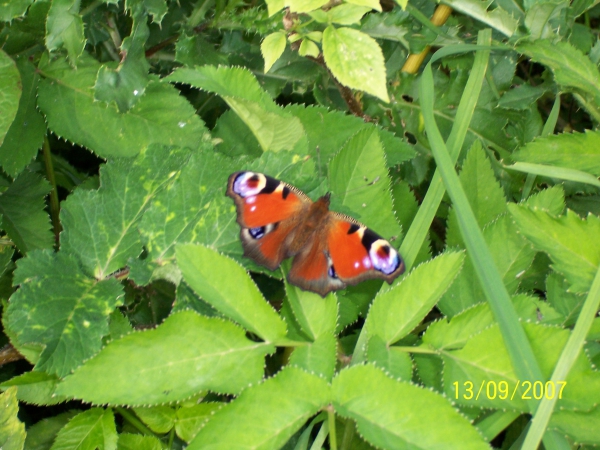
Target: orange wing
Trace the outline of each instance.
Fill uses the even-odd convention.
[[[287,237],[295,230],[297,220],[312,202],[306,195],[292,186],[263,174],[252,172],[236,172],[229,177],[227,193],[235,202],[237,210],[237,221],[241,228],[240,235],[245,256],[272,270],[276,269],[287,256]]]

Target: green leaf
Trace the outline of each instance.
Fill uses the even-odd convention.
[[[286,44],[286,37],[284,33],[276,32],[265,37],[260,48],[265,61],[264,72],[267,73],[274,63],[278,60],[285,50]]]
[[[365,324],[369,336],[378,335],[388,346],[410,333],[423,319],[435,305],[460,271],[464,258],[463,253],[446,253],[430,261],[419,266],[403,278],[401,282],[395,285],[390,289],[377,295],[371,307]]]
[[[546,93],[546,89],[541,86],[532,86],[528,84],[522,84],[504,93],[498,102],[498,107],[509,109],[520,110],[522,111],[529,110],[532,106],[540,97]]]
[[[337,347],[337,342],[333,334],[323,334],[307,345],[296,347],[290,357],[290,365],[296,367],[303,369],[304,371],[318,375],[328,380],[331,380],[335,371]]]
[[[76,0],[57,0],[52,2],[48,15],[46,25],[46,47],[51,52],[60,48],[64,47],[67,51],[70,63],[75,67],[79,57],[83,52],[86,41],[84,34],[84,26],[82,18],[79,14],[80,1]]]
[[[361,18],[368,12],[372,10],[372,8],[368,6],[361,6],[353,4],[345,3],[334,7],[327,11],[329,22],[344,25],[350,25],[360,23]]]
[[[464,162],[459,178],[475,215],[478,224],[482,228],[506,211],[506,201],[503,191],[496,179],[492,168],[479,141],[475,142],[471,148]],[[459,228],[455,209],[453,207],[448,221],[447,242],[448,247],[457,246],[464,248],[463,240]]]
[[[95,277],[100,279],[125,266],[129,258],[136,258],[142,251],[142,245],[137,228],[143,213],[157,194],[172,182],[189,158],[189,151],[175,148],[167,148],[153,145],[139,154],[135,159],[116,159],[109,162],[101,169],[100,178],[101,187],[97,191],[77,190],[62,204],[61,219],[64,230],[61,236],[61,249],[78,256],[86,272]]]
[[[301,56],[310,56],[314,58],[317,58],[320,52],[318,46],[313,42],[307,38],[304,38],[301,43],[298,51]]]
[[[174,426],[176,419],[176,410],[168,406],[158,405],[160,406],[148,407],[142,407],[134,408],[135,413],[150,429],[156,433],[163,434],[169,432]]]
[[[589,173],[595,175],[596,177],[600,176],[600,132],[586,130],[586,133],[566,133],[558,135],[550,135],[544,138],[540,138],[524,146],[513,154],[513,159],[517,161],[529,163],[541,164],[574,169]]]
[[[560,21],[561,15],[565,14],[564,10],[568,7],[567,3],[559,1],[545,1],[543,2],[535,2],[525,6],[527,12],[524,19],[524,24],[529,32],[529,40],[533,41],[538,39],[547,38],[553,39],[555,36],[556,21]]]
[[[534,245],[536,249],[546,252],[553,261],[553,268],[558,272],[564,275],[571,285],[569,291],[577,293],[582,293],[588,291],[600,263],[600,242],[597,238],[600,234],[600,218],[590,214],[585,221],[572,211],[568,210],[565,216],[555,217],[545,211],[533,210],[526,207],[515,205],[509,205],[509,209],[520,230]]]
[[[505,166],[506,169],[513,170],[530,174],[539,175],[550,178],[554,178],[592,185],[596,187],[600,187],[600,182],[596,177],[584,172],[578,170],[561,167],[557,167],[545,165],[518,162],[510,166]]]
[[[25,253],[37,249],[51,248],[54,242],[49,217],[45,209],[44,198],[51,188],[46,180],[34,173],[28,171],[21,174],[0,196],[0,213],[2,217],[2,227],[21,252]]]
[[[81,411],[74,409],[67,412],[41,420],[27,429],[27,437],[25,443],[25,449],[30,450],[47,450],[51,448],[58,433],[72,418]]]
[[[600,445],[600,407],[596,407],[589,412],[583,411],[557,410],[552,413],[549,425],[549,429],[555,429],[569,436],[572,440],[577,442],[581,446],[595,446]]]
[[[249,70],[236,68],[205,66],[191,69],[187,68],[179,68],[166,78],[167,81],[185,83],[197,88],[220,95],[252,131],[264,151],[298,150],[302,153],[306,153],[305,132],[300,121],[277,106],[264,90],[262,90],[258,82]]]
[[[2,383],[0,388],[6,389],[12,386],[18,387],[18,396],[19,400],[30,404],[39,405],[53,405],[65,401],[64,397],[54,395],[54,390],[59,380],[57,376],[38,371],[30,371]]]
[[[289,7],[291,12],[304,13],[312,11],[320,8],[327,3],[328,0],[286,0],[285,4]]]
[[[163,448],[161,441],[156,437],[150,435],[146,436],[135,434],[123,433],[119,435],[117,450],[162,450]]]
[[[48,251],[36,251],[19,261],[14,277],[14,283],[21,286],[10,299],[5,322],[18,339],[13,344],[17,347],[27,344],[37,344],[45,346],[36,364],[36,368],[63,377],[101,348],[101,338],[108,333],[107,317],[117,305],[121,304],[122,287],[118,281],[114,279],[99,281],[86,277],[81,271],[74,257],[63,252],[55,254]]]
[[[361,435],[370,443],[381,448],[415,448],[414,443],[418,442],[419,447],[453,450],[459,448],[465,450],[485,449],[489,448],[473,426],[452,407],[448,400],[433,392],[406,382],[397,381],[385,375],[382,370],[370,365],[363,365],[344,370],[332,382],[333,404],[337,413],[354,420]],[[436,418],[435,426],[422,426],[431,421],[431,416]]]
[[[509,12],[499,7],[489,11],[488,9],[491,3],[489,1],[473,0],[449,0],[445,3],[451,8],[487,25],[510,38],[516,31],[519,25],[519,21]]]
[[[60,430],[52,446],[52,450],[71,450],[75,448],[83,450],[93,450],[97,449],[112,450],[116,449],[117,441],[118,437],[114,420],[114,415],[110,409],[93,408],[74,416],[64,428]]]
[[[192,311],[183,311],[170,316],[155,329],[131,334],[110,343],[60,384],[56,392],[61,395],[77,398],[93,403],[140,405],[156,405],[182,400],[203,390],[211,390],[222,393],[238,393],[250,384],[259,381],[262,377],[265,354],[271,350],[270,346],[248,340],[244,335],[244,330],[229,322],[220,319],[203,317]]]
[[[383,10],[379,1],[373,0],[346,0],[346,3],[353,4],[353,5],[366,6],[370,8],[370,9],[374,9],[380,12]]]
[[[105,64],[100,68],[95,86],[95,98],[109,103],[113,101],[117,104],[120,112],[126,112],[137,103],[144,93],[149,80],[148,72],[149,66],[145,56],[145,45],[150,33],[147,23],[147,14],[143,2],[131,7],[132,23],[131,34],[123,40],[120,50],[124,58],[116,69],[111,68],[112,64]]]
[[[12,19],[23,16],[26,12],[30,4],[34,2],[34,0],[10,0],[0,5],[0,21],[6,22],[10,22]]]
[[[31,162],[41,147],[46,130],[46,126],[43,117],[37,109],[37,89],[39,78],[34,66],[27,59],[19,59],[17,65],[21,75],[22,92],[17,113],[9,129],[3,142],[0,146],[0,165],[6,173],[14,178]]]
[[[265,301],[257,287],[244,269],[236,262],[206,247],[198,245],[187,244],[176,246],[176,253],[177,263],[187,284],[205,301],[209,303],[221,312],[268,342],[275,342],[286,337],[286,325],[272,307]]]
[[[359,220],[379,234],[385,237],[398,236],[401,231],[394,215],[387,168],[385,162],[385,155],[377,132],[373,129],[366,129],[355,134],[331,161],[329,165],[329,182],[332,193],[332,209],[344,207],[352,211]]]
[[[517,45],[516,50],[525,54],[530,57],[533,61],[538,62],[550,68],[553,72],[557,83],[565,88],[576,89],[589,94],[596,98],[600,97],[600,73],[595,65],[584,55],[577,49],[567,42],[562,41],[556,42],[546,39],[542,39],[531,42],[522,42]]]
[[[582,306],[585,300],[584,296],[568,292],[569,283],[561,276],[553,272],[546,279],[546,301],[555,308],[558,312],[564,316],[563,326],[570,327],[574,325],[581,311]]]
[[[4,450],[19,450],[23,449],[26,435],[25,430],[25,425],[18,419],[17,415],[19,408],[17,397],[17,387],[11,387],[0,395],[0,447]]]
[[[557,216],[562,214],[565,208],[565,201],[564,192],[561,185],[557,185],[539,192],[529,197],[525,203],[531,209],[544,211],[554,216]]]
[[[177,421],[175,425],[175,429],[178,436],[184,441],[189,442],[195,437],[198,432],[210,418],[214,412],[218,410],[222,405],[219,403],[202,403],[189,406],[185,404],[176,411]]]
[[[0,91],[0,107],[3,112],[0,118],[0,145],[2,144],[9,129],[17,114],[23,87],[22,86],[21,76],[14,61],[2,50],[0,50],[0,78],[3,80]]]
[[[412,360],[407,352],[397,347],[389,346],[378,336],[374,335],[369,339],[367,347],[367,360],[383,370],[389,375],[399,380],[408,381],[412,380]]]
[[[125,114],[120,114],[114,104],[107,105],[94,99],[93,89],[100,66],[96,61],[84,55],[80,60],[76,71],[67,66],[65,61],[59,59],[46,66],[40,65],[40,69],[46,77],[40,84],[38,90],[38,106],[45,115],[50,129],[60,137],[86,147],[104,158],[111,156],[133,156],[153,143],[173,145],[195,149],[205,130],[201,120],[195,113],[195,109],[179,93],[174,87],[152,78],[144,94],[132,109]]]
[[[325,62],[332,73],[342,84],[354,89],[362,90],[384,101],[389,102],[386,84],[386,72],[383,55],[381,49],[375,40],[360,31],[344,27],[336,28],[331,25],[324,30],[322,46]]]
[[[215,413],[187,448],[193,450],[210,448],[214,450],[222,449],[227,450],[237,447],[242,443],[246,448],[274,449],[281,448],[288,440],[309,418],[330,402],[330,389],[325,380],[293,367],[286,367],[274,377],[257,386],[250,387],[242,392],[239,397]]]

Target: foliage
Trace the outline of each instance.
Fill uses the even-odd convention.
[[[593,1],[563,2],[447,0],[453,14],[441,26],[428,22],[438,5],[431,1],[318,0],[214,1],[178,0],[14,0],[0,4],[0,295],[2,299],[2,339],[0,447],[9,449],[74,449],[253,448],[267,449],[526,448],[569,449],[600,445],[600,318],[600,134],[600,41],[596,32],[600,11]],[[408,271],[391,285],[372,280],[322,298],[285,282],[289,261],[273,273],[243,257],[234,205],[224,194],[229,174],[248,168],[296,185],[314,199],[330,191],[332,209],[353,216],[389,239],[404,257]],[[418,75],[402,70],[407,56],[438,49]]]

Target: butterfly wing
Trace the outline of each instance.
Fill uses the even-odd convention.
[[[338,213],[330,212],[325,225],[315,236],[305,248],[295,256],[288,277],[289,282],[303,289],[312,291],[324,296],[331,291],[341,289],[368,279],[382,279],[390,283],[397,277],[404,272],[405,267],[402,259],[396,250],[383,238],[368,228],[349,217]]]
[[[263,174],[252,172],[236,172],[229,177],[227,195],[234,200],[237,210],[237,221],[241,228],[240,235],[245,256],[272,270],[276,269],[287,255],[290,237],[296,228],[298,219],[302,216],[303,211],[312,203],[308,197],[296,188],[288,184]]]

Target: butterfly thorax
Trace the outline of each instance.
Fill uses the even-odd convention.
[[[294,231],[292,239],[289,245],[289,254],[294,255],[300,251],[312,237],[316,233],[323,229],[327,221],[329,210],[330,196],[327,194],[308,206],[302,215]]]

